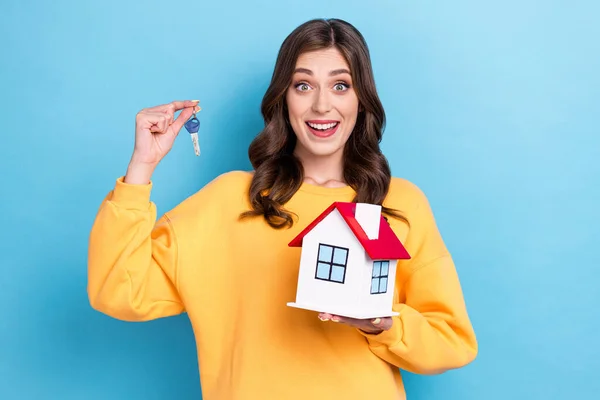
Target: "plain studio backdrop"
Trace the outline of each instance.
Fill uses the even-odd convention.
[[[222,172],[250,168],[246,147],[263,126],[259,108],[281,42],[298,24],[315,17],[338,17],[352,22],[365,36],[371,49],[377,86],[389,120],[382,145],[395,175],[414,181],[429,197],[442,234],[454,256],[480,347],[478,358],[470,366],[435,377],[404,373],[409,400],[592,399],[598,396],[600,305],[599,207],[600,203],[600,96],[600,4],[596,1],[328,1],[190,1],[182,2],[109,0],[97,2],[3,0],[0,4],[0,181],[1,185],[0,292],[0,399],[199,399],[201,395],[193,334],[186,315],[141,324],[120,322],[92,310],[86,296],[87,239],[100,202],[126,168],[133,147],[135,114],[142,108],[186,98],[201,100],[200,157],[195,157],[189,135],[184,130],[154,176],[153,200],[162,214]]]

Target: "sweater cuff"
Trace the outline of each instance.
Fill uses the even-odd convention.
[[[109,199],[111,202],[130,208],[147,208],[150,202],[150,196],[152,188],[152,182],[145,184],[129,184],[124,182],[124,176],[120,176],[116,181],[115,186]]]
[[[395,345],[402,340],[404,330],[403,329],[402,321],[399,316],[392,317],[393,322],[391,328],[382,332],[378,334],[371,334],[364,331],[358,329],[359,333],[363,335],[368,341],[370,345],[375,347],[380,346],[385,346],[390,347]]]

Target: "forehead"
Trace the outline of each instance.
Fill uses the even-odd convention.
[[[332,48],[317,50],[304,53],[299,56],[296,64],[296,68],[304,68],[312,70],[316,74],[322,73],[327,74],[332,70],[344,68],[350,70],[350,67],[341,53],[337,48],[333,47]]]

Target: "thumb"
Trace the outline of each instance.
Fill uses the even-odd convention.
[[[177,135],[183,126],[187,121],[194,113],[196,106],[191,106],[193,107],[187,107],[182,110],[180,114],[171,125],[175,135]],[[200,107],[198,107],[198,111],[200,111]]]

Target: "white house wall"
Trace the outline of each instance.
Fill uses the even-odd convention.
[[[364,266],[362,262],[364,258],[364,250],[337,210],[334,210],[311,231],[304,237],[303,242],[297,297],[297,302],[301,303],[328,306],[340,306],[344,308],[350,308],[359,307],[359,292],[364,283]],[[344,284],[315,279],[319,243],[349,248],[348,259]]]

